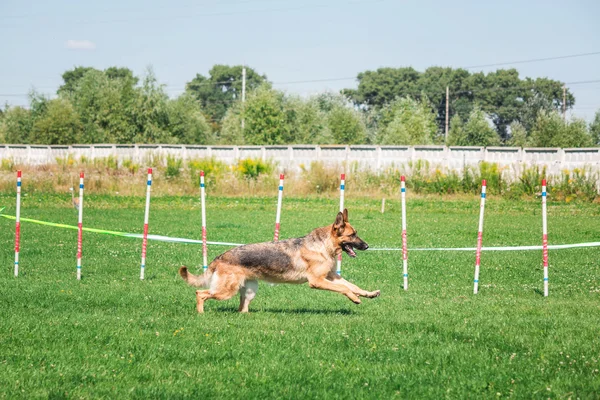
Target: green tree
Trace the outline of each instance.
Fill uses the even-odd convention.
[[[293,130],[294,142],[302,144],[304,143],[319,144],[330,144],[334,142],[331,131],[328,125],[327,114],[320,106],[320,101],[318,97],[313,96],[306,100],[296,97],[287,102],[288,108],[295,110],[295,119],[288,118],[288,122]]]
[[[134,137],[137,132],[137,127],[132,122],[132,113],[136,113],[134,109],[136,94],[129,86],[128,82],[118,79],[109,79],[104,72],[96,70],[89,70],[81,79],[71,94],[60,95],[70,100],[79,116],[84,128],[84,132],[81,139],[83,143],[132,143]]]
[[[339,107],[339,106],[332,109],[327,115],[327,123],[332,137],[335,144],[358,144],[365,143],[366,137],[366,127],[359,113],[351,107]]]
[[[131,116],[131,123],[136,132],[132,142],[139,143],[174,143],[178,140],[172,137],[168,129],[169,123],[168,97],[164,89],[163,85],[159,84],[152,68],[148,68],[144,77],[143,76],[141,87],[137,88],[135,100],[130,110]]]
[[[564,121],[559,113],[554,111],[552,112],[541,111],[538,115],[538,117],[530,135],[531,145],[535,147],[586,147],[592,145],[592,137],[588,131],[585,121],[579,119],[575,119],[569,122]]]
[[[519,121],[523,105],[533,96],[542,95],[547,98],[554,109],[562,107],[562,83],[546,78],[539,78],[534,80],[529,78],[521,79],[516,69],[499,70],[486,74],[482,72],[470,74],[467,70],[436,67],[432,67],[421,73],[411,68],[381,68],[375,71],[366,71],[358,74],[358,88],[342,90],[359,107],[380,109],[398,97],[410,96],[418,100],[424,95],[428,97],[437,115],[438,132],[443,132],[445,123],[446,98],[445,93],[447,85],[450,91],[449,112],[451,117],[458,113],[463,120],[467,119],[477,103],[494,123],[499,135],[504,141],[508,139],[509,132],[508,127],[513,121]],[[567,90],[566,108],[571,108],[574,103],[574,96]]]
[[[527,99],[520,110],[518,119],[527,132],[531,132],[536,123],[538,115],[542,110],[548,113],[555,110],[551,100],[543,94],[539,93]]]
[[[175,99],[168,101],[167,108],[170,134],[180,143],[191,144],[212,144],[215,142],[210,125],[207,122],[197,101],[190,94],[184,94]]]
[[[0,121],[0,136],[2,136],[5,143],[16,144],[26,144],[30,143],[30,135],[33,123],[30,111],[20,106],[14,107],[9,107],[7,106],[4,111],[2,119]]]
[[[112,66],[104,70],[106,76],[110,79],[120,79],[128,83],[127,87],[128,86],[133,87],[137,85],[139,81],[139,79],[133,75],[133,73],[129,68]]]
[[[242,128],[242,106],[241,102],[235,102],[227,111],[222,121],[221,129],[219,133],[218,142],[222,144],[239,145],[244,144],[244,136]]]
[[[358,85],[357,89],[345,89],[341,92],[346,95],[356,104],[371,107],[381,107],[399,97],[413,96],[421,91],[418,85],[420,73],[411,67],[405,68],[380,68],[375,71],[367,71],[359,73],[357,77]]]
[[[523,125],[520,122],[516,121],[510,124],[510,138],[507,142],[508,146],[519,147],[526,147],[528,144],[528,138],[527,131]]]
[[[480,80],[481,83],[475,92],[475,101],[480,105],[482,109],[491,119],[496,127],[501,138],[504,140],[508,139],[507,127],[510,123],[518,118],[521,101],[521,97],[523,92],[520,78],[517,70],[513,69],[505,70],[501,69],[493,72],[490,72]],[[479,80],[479,74],[472,74],[473,81]]]
[[[385,114],[389,114],[392,119],[384,128],[378,141],[382,144],[402,144],[406,145],[425,144],[433,144],[437,128],[435,117],[430,106],[425,99],[420,102],[407,97],[393,101],[387,108]]]
[[[71,94],[75,91],[81,80],[88,72],[92,71],[99,72],[97,69],[90,67],[77,66],[74,69],[65,71],[62,75],[63,83],[59,88],[57,92],[58,95],[67,95]]]
[[[496,146],[500,144],[500,141],[496,132],[490,125],[484,112],[479,107],[475,107],[471,113],[467,122],[461,127],[459,122],[453,118],[453,127],[454,131],[448,134],[450,137],[448,141],[448,145],[467,146]],[[457,126],[455,128],[455,122]]]
[[[229,110],[223,121],[223,128],[221,134],[221,139],[223,143],[241,144],[266,145],[281,144],[285,143],[287,127],[285,126],[286,118],[283,107],[284,96],[283,93],[272,89],[267,85],[263,85],[252,92],[248,94],[245,104],[238,103]],[[244,118],[244,129],[241,128],[241,122]]]
[[[446,86],[451,94],[448,105],[450,117],[458,113],[462,118],[466,120],[473,108],[473,95],[470,89],[469,72],[460,68],[456,69],[433,66],[427,69],[420,75],[417,85],[421,98],[426,97],[437,115],[438,133],[445,132],[446,105]]]
[[[449,122],[449,129],[448,136],[445,143],[449,146],[463,146],[468,145],[467,139],[464,128],[464,122],[459,114],[455,114]]]
[[[53,100],[48,101],[44,114],[35,120],[32,130],[30,138],[31,143],[48,144],[52,145],[59,144],[68,144],[79,143],[82,131],[82,125],[78,115],[70,102],[65,99],[58,98]]]
[[[227,111],[236,101],[241,99],[242,91],[242,65],[231,66],[225,65],[214,65],[210,71],[208,77],[198,74],[191,81],[186,84],[186,91],[192,95],[198,100],[210,119],[214,122],[217,129],[221,120],[225,115]],[[266,83],[267,79],[266,75],[261,75],[251,68],[246,66],[246,87],[247,95],[251,91]]]
[[[593,144],[596,145],[600,145],[600,110],[596,112],[594,120],[590,125],[589,129]]]
[[[57,94],[63,96],[73,94],[76,90],[82,79],[88,72],[103,72],[95,68],[91,67],[78,66],[69,71],[64,72],[62,76],[64,83],[58,89]],[[104,72],[108,79],[122,80],[125,85],[132,89],[138,84],[138,78],[134,76],[132,71],[130,69],[123,67],[118,67],[114,66],[106,69]]]

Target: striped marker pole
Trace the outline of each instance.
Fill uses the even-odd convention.
[[[142,255],[140,275],[140,279],[143,280],[145,273],[146,253],[147,247],[148,225],[149,218],[150,200],[151,189],[152,179],[152,168],[148,168],[147,188],[147,192],[145,208],[144,227],[143,233],[142,250]]]
[[[474,281],[474,294],[478,293],[479,274],[480,268],[480,262],[482,243],[482,237],[484,217],[484,213],[486,194],[486,180],[482,180],[482,185],[481,198],[480,209],[479,224],[477,241],[476,256],[475,272]]]
[[[280,229],[280,219],[281,213],[282,201],[284,182],[284,174],[280,174],[280,178],[278,192],[278,199],[276,215],[276,219],[274,237],[274,241],[278,241],[279,237]]]
[[[345,174],[341,174],[340,195],[340,212],[343,212],[344,208],[344,202],[345,180]],[[341,275],[342,253],[338,254],[337,263],[336,274]]]
[[[82,230],[83,204],[84,182],[84,172],[81,172],[80,175],[79,191],[78,220],[78,226],[77,249],[77,280],[81,280],[81,272],[82,244]]]
[[[401,176],[401,195],[402,217],[402,246],[403,268],[403,272],[404,290],[408,290],[408,269],[407,262],[408,258],[407,243],[406,220],[406,216],[405,195],[406,191],[405,184],[405,176]]]
[[[542,219],[543,235],[542,252],[543,256],[544,288],[544,297],[548,297],[548,285],[549,281],[548,272],[548,249],[547,226],[547,206],[546,202],[547,198],[546,179],[542,179]]]
[[[21,180],[22,174],[20,170],[17,172],[16,195],[17,193],[16,202],[16,214],[15,237],[15,253],[14,272],[14,276],[17,277],[19,270],[19,262],[20,240],[20,212],[21,190]]]
[[[207,242],[206,221],[205,198],[205,190],[204,171],[200,171],[200,181],[201,203],[202,225],[202,241],[203,263],[203,271],[207,271]]]

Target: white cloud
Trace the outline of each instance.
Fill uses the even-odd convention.
[[[76,50],[93,50],[96,48],[96,44],[88,40],[67,40],[66,44],[66,48]]]

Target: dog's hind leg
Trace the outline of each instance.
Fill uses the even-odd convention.
[[[249,310],[249,305],[255,296],[258,290],[258,280],[249,280],[244,283],[244,286],[240,290],[240,301],[239,312],[247,313]]]
[[[347,287],[355,294],[363,297],[372,298],[378,297],[380,295],[380,291],[378,290],[370,292],[365,290],[350,282],[341,277],[340,275],[334,272],[330,272],[327,277],[328,280],[334,282],[332,283],[343,285]]]
[[[234,273],[230,273],[223,275],[215,273],[212,280],[210,289],[206,290],[200,290],[196,291],[197,305],[197,309],[198,313],[204,313],[204,302],[209,299],[224,300],[230,299],[232,297],[237,293],[240,288],[242,281],[241,277]]]

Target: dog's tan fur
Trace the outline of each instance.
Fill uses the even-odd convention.
[[[181,267],[179,273],[191,286],[209,287],[209,290],[196,290],[197,308],[198,313],[204,312],[204,302],[209,299],[224,300],[229,299],[239,291],[240,295],[239,312],[248,312],[248,308],[258,289],[258,279],[276,283],[292,283],[299,284],[308,282],[311,288],[334,291],[343,294],[356,304],[360,304],[359,296],[370,298],[379,297],[380,291],[366,291],[344,279],[336,273],[336,258],[343,251],[354,257],[353,249],[366,250],[369,246],[357,236],[356,231],[348,222],[348,213],[346,209],[337,215],[335,222],[331,225],[315,229],[307,236],[275,242],[252,244],[238,247],[228,251],[215,258],[203,275],[198,276],[190,274],[185,266]]]

